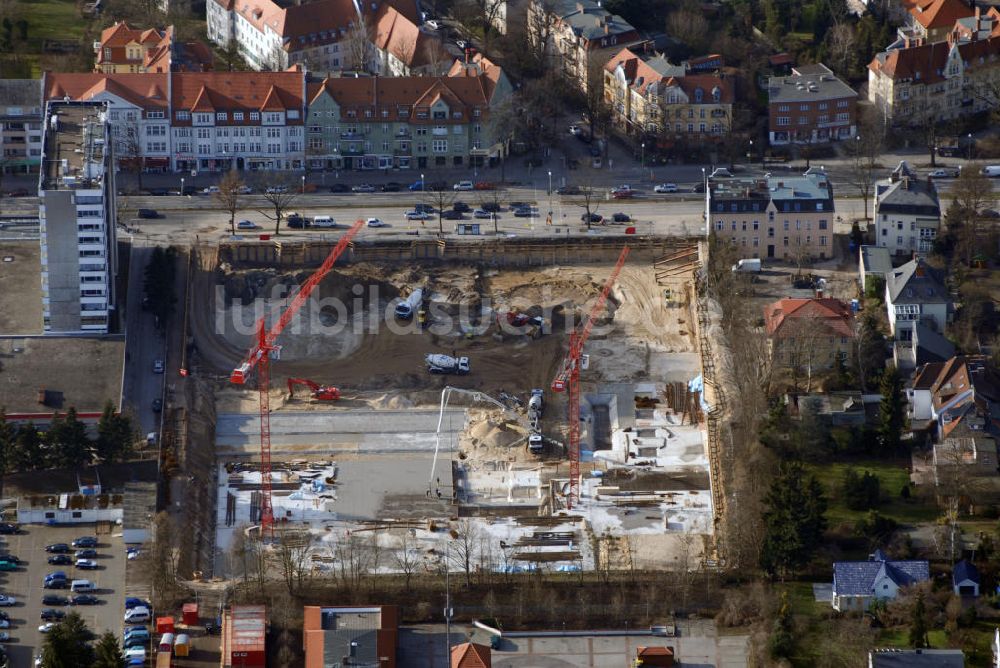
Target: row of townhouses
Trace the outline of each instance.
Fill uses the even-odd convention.
[[[136,29],[123,22],[118,22],[104,29],[99,40],[94,42],[96,72],[113,73],[167,72],[174,71],[208,71],[213,69],[214,56],[209,48],[201,42],[180,42],[175,40],[173,25],[162,29]]]
[[[36,83],[35,112],[47,100],[101,101],[108,103],[108,117],[119,163],[146,171],[297,170],[307,167],[337,169],[380,169],[483,164],[504,154],[507,146],[493,134],[489,113],[513,91],[501,69],[482,57],[466,62],[456,61],[446,77],[333,77],[313,81],[300,69],[282,72],[48,73]]]

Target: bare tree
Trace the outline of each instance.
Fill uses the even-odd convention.
[[[309,575],[309,561],[312,550],[313,538],[311,533],[307,531],[291,531],[284,524],[278,533],[278,539],[274,546],[274,556],[290,597],[302,591]]]
[[[371,61],[373,38],[373,32],[367,24],[364,15],[360,15],[351,25],[345,39],[345,55],[344,70],[368,71]]]
[[[586,88],[583,94],[582,105],[584,116],[588,124],[592,138],[596,138],[596,131],[606,132],[612,117],[612,109],[604,94],[604,71],[603,64],[597,59],[588,64]]]
[[[421,198],[422,202],[432,207],[436,210],[439,224],[439,233],[443,235],[443,214],[446,208],[451,206],[456,199],[456,195],[455,191],[446,189],[443,184],[436,184],[436,186],[429,190],[423,190]]]
[[[845,77],[853,71],[858,55],[857,42],[853,25],[844,22],[837,22],[828,31],[826,39],[828,56],[827,60],[834,70]]]
[[[859,120],[859,132],[854,141],[849,142],[849,148],[851,159],[850,181],[858,190],[863,202],[865,220],[868,220],[869,199],[874,189],[876,172],[879,167],[879,157],[883,148],[884,131],[874,114],[869,113],[862,116]]]
[[[452,539],[449,551],[449,561],[464,572],[467,587],[471,587],[472,566],[476,561],[478,549],[480,545],[480,532],[477,526],[465,518],[457,523],[456,528],[451,531]]]
[[[585,222],[587,229],[590,230],[594,217],[600,206],[600,191],[592,185],[588,184],[580,187],[580,194],[582,198],[582,202],[576,205],[584,209],[583,222]]]
[[[948,213],[947,220],[950,234],[954,235],[956,242],[956,256],[968,267],[979,250],[984,235],[982,211],[992,205],[996,200],[990,181],[982,172],[981,166],[975,163],[969,163],[963,168],[952,186],[953,205]]]
[[[556,8],[556,0],[529,0],[529,6],[527,14],[527,41],[530,48],[526,55],[528,56],[528,64],[534,66],[535,72],[540,73],[545,71],[558,19]]]
[[[667,34],[678,36],[694,53],[703,53],[708,49],[709,40],[712,36],[712,32],[706,18],[697,5],[680,7],[669,14],[666,21]]]
[[[382,74],[390,75],[409,76],[412,72],[412,65],[416,51],[416,41],[412,38],[407,38],[399,43],[397,47],[389,52],[391,56],[400,62],[400,72],[393,72],[391,68]]]
[[[396,567],[403,575],[406,591],[410,590],[412,576],[418,564],[415,549],[410,540],[411,534],[411,530],[407,529],[402,534],[399,545],[393,554],[393,560]]]
[[[142,179],[144,163],[142,140],[138,123],[135,118],[129,118],[115,125],[113,131],[115,135],[115,152],[118,158],[118,165],[126,171],[135,173],[137,188],[142,190]]]
[[[494,227],[494,233],[498,235],[498,223],[500,211],[507,202],[508,193],[506,189],[500,188],[495,188],[490,190],[485,190],[479,191],[478,198],[481,207],[487,210],[491,213],[491,217]]]
[[[270,210],[257,210],[261,215],[275,223],[275,236],[280,235],[280,226],[286,212],[298,197],[299,193],[299,187],[292,178],[279,176],[275,179],[270,176],[265,180],[261,180],[260,187],[263,199],[270,205]]]
[[[233,168],[223,176],[218,185],[219,191],[214,194],[215,198],[220,204],[230,215],[230,220],[231,234],[236,235],[236,227],[235,220],[236,214],[242,207],[245,184],[237,171]]]

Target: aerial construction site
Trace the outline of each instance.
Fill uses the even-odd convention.
[[[459,552],[466,568],[517,571],[619,568],[691,568],[714,555],[714,530],[718,511],[706,417],[714,397],[704,389],[696,274],[706,252],[695,240],[645,238],[499,239],[487,244],[436,241],[354,242],[348,230],[338,242],[245,242],[200,249],[193,257],[186,306],[188,345],[182,365],[198,382],[183,422],[188,449],[212,463],[212,517],[206,520],[206,567],[220,577],[233,574],[232,544],[239,535],[282,535],[307,547],[314,570],[333,569],[362,549],[394,557],[375,560],[378,571],[434,569]]]

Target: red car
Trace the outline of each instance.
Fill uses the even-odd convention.
[[[489,182],[476,182],[474,186],[475,190],[491,190],[495,189],[494,183]]]
[[[633,197],[634,193],[631,189],[617,189],[612,191],[612,195],[614,199],[627,199]]]

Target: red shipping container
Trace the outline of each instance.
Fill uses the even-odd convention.
[[[198,625],[199,621],[198,603],[185,603],[182,608],[182,617],[184,625],[193,626]]]
[[[171,617],[158,617],[156,620],[156,631],[161,634],[174,632],[174,619]]]

